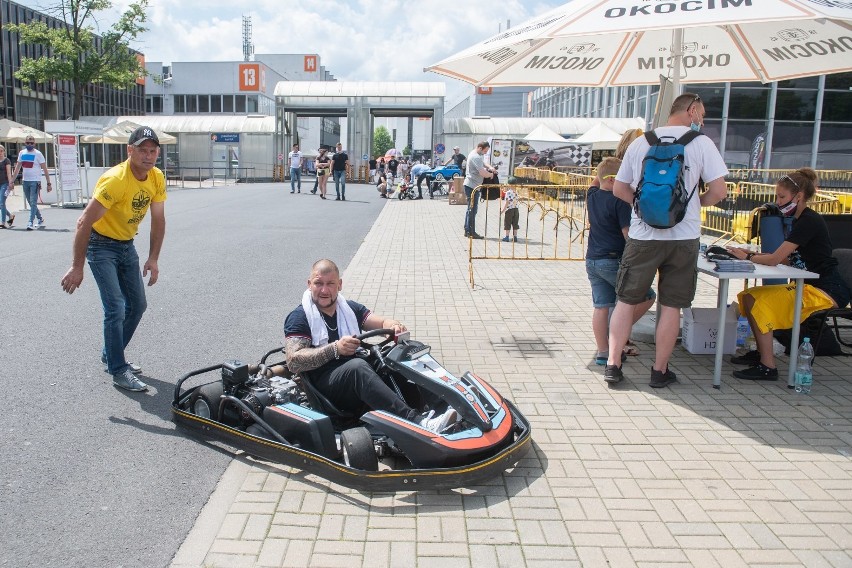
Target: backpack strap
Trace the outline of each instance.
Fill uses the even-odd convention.
[[[699,136],[704,134],[699,131],[690,130],[674,142],[677,144],[681,144],[685,146]]]
[[[647,131],[649,132],[645,132],[644,136],[649,144],[651,146],[655,146],[659,141],[659,139],[653,131]]]

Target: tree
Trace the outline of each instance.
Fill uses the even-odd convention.
[[[384,126],[379,126],[374,130],[373,145],[373,149],[377,155],[385,155],[387,151],[394,147],[394,143],[387,128]]]
[[[404,156],[408,157],[411,156],[412,152],[411,146],[409,145],[407,145],[403,150],[402,152]]]
[[[68,80],[73,86],[72,119],[79,119],[82,108],[83,91],[87,85],[100,83],[124,90],[133,85],[138,78],[146,75],[140,59],[128,44],[147,29],[144,25],[149,0],[138,0],[130,5],[111,28],[98,39],[92,23],[97,23],[96,13],[113,8],[111,0],[60,0],[59,4],[44,10],[62,22],[56,28],[50,27],[43,21],[33,21],[27,24],[10,24],[5,27],[12,32],[19,34],[20,44],[39,44],[47,47],[47,54],[37,59],[23,58],[15,77],[22,81],[43,82],[57,80]]]

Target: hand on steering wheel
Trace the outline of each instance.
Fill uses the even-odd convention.
[[[369,349],[374,346],[383,347],[394,340],[395,332],[393,329],[386,328],[382,329],[379,329],[368,331],[359,335],[355,336],[355,339],[359,340],[361,348]],[[385,340],[377,344],[372,344],[365,341],[366,339],[378,336],[386,336]]]

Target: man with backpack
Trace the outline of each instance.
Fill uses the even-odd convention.
[[[618,300],[610,321],[609,354],[604,377],[610,384],[622,381],[621,354],[631,331],[634,306],[643,302],[658,272],[658,306],[655,361],[652,368],[650,387],[661,388],[676,382],[678,377],[667,367],[679,332],[680,309],[691,307],[696,288],[700,230],[700,207],[714,205],[726,197],[725,176],[728,172],[720,153],[711,139],[699,133],[706,112],[700,96],[686,92],[674,100],[667,124],[637,139],[628,147],[612,190],[615,196],[633,205],[630,228],[618,275],[616,292]],[[701,178],[706,182],[706,191],[700,194],[698,187]]]

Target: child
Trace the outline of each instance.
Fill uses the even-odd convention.
[[[614,196],[612,192],[615,177],[621,164],[621,159],[607,157],[598,165],[596,181],[600,179],[600,188],[594,185],[589,188],[587,198],[587,216],[590,224],[586,257],[586,268],[591,287],[594,308],[592,322],[597,351],[595,363],[599,365],[606,365],[608,357],[608,330],[610,309],[614,307],[616,302],[615,283],[631,218],[631,210],[630,205]],[[645,301],[635,306],[633,320],[634,324],[653,305],[656,294],[650,288]],[[634,346],[628,346],[622,357],[622,361],[626,358],[626,354],[637,354]]]
[[[510,185],[506,190],[503,198],[503,202],[501,208],[501,213],[505,212],[504,219],[504,227],[505,235],[502,241],[509,242],[509,230],[513,228],[513,238],[514,242],[518,242],[517,234],[519,227],[518,195]]]

